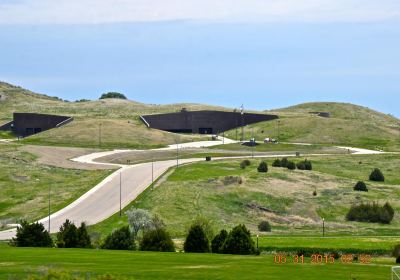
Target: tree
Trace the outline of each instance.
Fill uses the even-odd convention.
[[[286,165],[287,169],[291,170],[295,170],[296,168],[296,164],[292,161],[288,161]]]
[[[258,230],[261,232],[271,232],[271,226],[269,222],[267,221],[261,221],[258,226]]]
[[[92,244],[91,239],[87,231],[86,223],[82,222],[80,227],[79,227],[77,231],[78,241],[77,247],[80,248],[92,248]]]
[[[211,247],[212,253],[216,253],[218,254],[222,253],[223,246],[228,236],[228,232],[225,230],[221,230],[221,232],[213,239],[211,243]]]
[[[242,169],[245,169],[246,167],[251,165],[251,164],[250,160],[246,160],[248,159],[244,160],[243,160],[240,165],[241,170]]]
[[[209,219],[201,215],[198,215],[193,222],[192,225],[197,225],[201,227],[205,234],[207,239],[210,241],[211,240],[213,240],[214,236],[214,229],[213,222]]]
[[[354,189],[356,191],[368,192],[368,190],[367,186],[364,182],[360,181],[354,186],[353,190]]]
[[[280,159],[275,159],[272,165],[274,167],[282,167],[282,164]]]
[[[135,238],[137,239],[139,231],[150,227],[151,225],[151,215],[149,211],[142,209],[132,208],[126,212],[126,214],[128,218],[128,222],[131,227],[133,233]]]
[[[312,169],[312,165],[311,161],[305,160],[296,164],[297,168],[297,169],[302,170],[307,170],[311,171]]]
[[[229,233],[222,250],[224,254],[229,254],[248,255],[256,253],[254,242],[251,237],[250,231],[243,225],[238,225]]]
[[[125,95],[122,94],[117,92],[107,92],[109,93],[105,93],[101,95],[100,99],[107,99],[111,98],[122,99],[127,99]]]
[[[45,230],[43,224],[37,223],[30,224],[26,221],[20,221],[20,225],[17,229],[16,237],[12,239],[10,244],[17,247],[53,247],[53,242],[48,231]]]
[[[369,179],[371,180],[369,181],[384,182],[385,180],[385,178],[383,174],[380,169],[376,168],[375,168],[370,175]]]
[[[208,253],[210,250],[209,240],[207,238],[204,232],[202,227],[199,225],[193,225],[190,229],[185,242],[184,245],[184,249],[186,253]]]
[[[264,161],[262,161],[259,165],[257,169],[259,173],[260,172],[263,173],[267,173],[268,171],[268,166],[266,162]]]
[[[129,227],[130,226],[126,226],[112,232],[112,233],[107,236],[104,242],[101,247],[102,249],[115,250],[135,250],[136,248],[134,238],[134,236],[131,231]]]
[[[167,231],[163,228],[158,228],[160,229],[156,229],[146,230],[140,243],[140,250],[143,251],[148,251],[169,252],[175,252],[175,247],[173,242],[170,236]]]
[[[62,248],[77,248],[78,246],[79,241],[78,236],[78,230],[74,224],[70,221],[67,219],[60,228],[58,233],[57,234],[57,247]]]

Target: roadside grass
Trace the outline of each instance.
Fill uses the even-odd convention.
[[[13,139],[17,137],[10,131],[0,131],[0,139]]]
[[[398,181],[400,174],[395,172],[389,173],[388,183],[376,183],[368,182],[370,192],[362,193],[353,191],[353,187],[363,172],[368,178],[370,167],[359,170],[358,162],[354,157],[344,156],[333,156],[331,157],[312,157],[314,171],[290,171],[284,168],[274,168],[270,165],[274,159],[267,159],[270,171],[266,174],[258,173],[256,168],[261,159],[251,160],[252,165],[244,170],[239,167],[240,160],[230,160],[194,163],[180,167],[161,180],[154,190],[148,189],[126,208],[134,207],[146,209],[161,216],[164,220],[173,237],[182,238],[192,222],[199,215],[204,216],[212,221],[216,230],[229,229],[240,223],[246,224],[255,235],[258,231],[257,226],[260,221],[267,220],[272,224],[273,235],[278,236],[296,235],[317,236],[321,234],[322,218],[326,219],[326,235],[331,236],[396,236],[400,229],[400,215],[396,215],[390,225],[348,222],[345,219],[345,215],[352,204],[364,201],[383,203],[389,201],[398,214],[400,210],[400,202],[396,199],[400,194],[400,186],[389,184]],[[127,223],[126,217],[120,218],[116,215],[91,228],[95,231],[106,234]],[[377,158],[383,166],[392,166],[392,162],[398,160],[391,156],[357,156],[358,160],[371,161]],[[346,176],[335,175],[341,169],[346,169]],[[242,184],[238,183],[236,179],[229,176],[241,178]],[[317,190],[317,197],[313,196],[313,190]],[[293,159],[299,161],[305,158]],[[324,164],[325,161],[333,163]],[[356,164],[354,168],[349,167]]]
[[[102,180],[112,172],[108,170],[85,171],[83,170],[65,169],[38,164],[34,155],[20,150],[20,145],[12,144],[1,144],[0,149],[0,220],[5,220],[14,223],[21,219],[26,219],[29,221],[34,221],[47,215],[48,207],[48,195],[49,187],[51,190],[51,208],[53,213],[71,203]]]
[[[119,278],[138,279],[300,279],[320,280],[323,274],[323,279],[345,280],[350,279],[364,280],[371,279],[387,279],[390,275],[390,266],[394,265],[393,259],[373,259],[372,265],[352,264],[341,264],[339,260],[330,265],[322,264],[318,265],[312,264],[310,259],[306,259],[304,264],[293,264],[292,258],[288,257],[288,264],[274,264],[274,256],[243,256],[200,254],[168,253],[138,252],[74,249],[11,248],[3,246],[0,250],[1,261],[0,266],[0,279],[23,279],[28,275],[37,274],[47,269],[63,271],[86,276],[111,274]]]
[[[337,148],[324,145],[305,145],[287,144],[283,143],[275,144],[270,143],[268,144],[264,143],[260,143],[253,147],[246,146],[239,143],[232,144],[222,145],[211,147],[211,149],[222,149],[236,151],[243,151],[250,152],[254,149],[255,152],[300,152],[301,154],[308,153],[308,154],[313,153],[345,153],[346,151]],[[262,139],[257,140],[262,142]]]

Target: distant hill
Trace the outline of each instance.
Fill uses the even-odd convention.
[[[355,105],[346,103],[320,102],[322,103],[306,103],[286,108],[269,111],[278,114],[280,117],[279,125],[280,135],[280,141],[341,145],[350,145],[369,148],[391,150],[400,150],[400,120],[390,115],[384,114],[365,107]],[[264,123],[255,125],[255,129],[261,138],[264,135],[270,135],[273,137],[278,137],[278,122],[272,123]],[[322,118],[310,112],[329,112],[332,118]]]
[[[47,145],[90,147],[98,147],[101,137],[101,148],[146,148],[163,146],[180,141],[200,140],[200,136],[180,135],[178,141],[176,135],[171,133],[149,129],[139,120],[139,115],[167,112],[175,112],[184,107],[190,110],[215,109],[222,110],[231,110],[226,108],[197,104],[152,105],[121,99],[106,99],[83,102],[68,102],[57,98],[35,93],[20,87],[0,82],[0,123],[4,123],[11,120],[13,112],[28,112],[43,113],[72,116],[76,119],[68,125],[26,138],[23,142],[27,143]]]
[[[231,111],[233,109],[200,104],[179,104],[163,105],[145,104],[128,100],[118,99],[107,99],[83,102],[67,102],[55,97],[34,93],[20,87],[0,82],[0,123],[12,120],[12,112],[34,112],[73,116],[75,121],[58,129],[52,130],[27,138],[23,142],[35,144],[92,147],[99,147],[100,129],[102,148],[142,148],[157,147],[177,142],[177,135],[170,133],[146,128],[139,118],[140,114],[150,114],[170,112],[176,112],[185,107],[189,110],[199,110],[210,109]],[[391,150],[400,150],[400,144],[399,119],[367,108],[351,104],[339,103],[306,103],[290,107],[269,111],[280,116],[279,124],[280,140],[283,141],[355,146]],[[246,138],[250,138],[253,132],[259,141],[267,137],[278,137],[278,121],[255,124],[245,128]],[[178,141],[189,141],[195,139],[200,139],[200,136],[180,135]],[[309,112],[331,112],[331,118],[322,118]],[[234,138],[235,132],[227,134]]]

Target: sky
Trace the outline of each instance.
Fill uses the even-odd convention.
[[[0,80],[19,85],[34,91],[70,100],[98,98],[103,92],[114,91],[122,92],[132,100],[155,104],[191,102],[212,104],[238,108],[242,103],[246,108],[261,110],[284,107],[304,102],[321,101],[349,102],[370,107],[400,117],[400,1],[395,0],[220,0],[62,0],[0,0]]]

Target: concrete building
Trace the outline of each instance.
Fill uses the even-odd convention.
[[[210,111],[206,110],[202,111],[188,111],[184,109],[180,112],[163,114],[149,115],[140,116],[142,120],[148,127],[171,132],[182,133],[216,134],[239,127],[245,126],[247,125],[265,121],[270,121],[279,118],[276,115],[260,114],[233,112],[215,111]]]
[[[0,126],[0,130],[10,130],[14,132],[18,136],[25,137],[58,127],[59,127],[72,121],[74,119],[66,116],[50,115],[46,114],[28,113],[13,113],[13,121]]]

